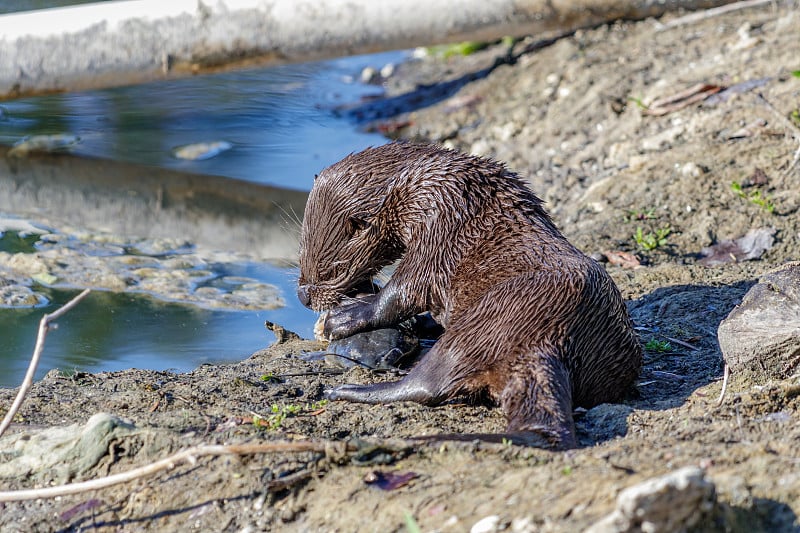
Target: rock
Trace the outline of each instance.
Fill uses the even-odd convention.
[[[693,162],[688,162],[679,166],[680,172],[683,176],[697,178],[701,176],[704,172],[700,166]]]
[[[764,275],[748,292],[741,303],[722,321],[718,329],[718,338],[723,357],[732,372],[749,375],[754,381],[763,382],[772,379],[785,379],[800,370],[800,262],[793,262]]]
[[[5,436],[0,442],[0,457],[4,458],[0,465],[0,479],[18,477],[32,477],[41,481],[54,481],[61,483],[69,481],[76,475],[86,472],[96,465],[101,458],[108,454],[110,443],[135,431],[135,427],[120,418],[104,413],[98,413],[89,418],[85,425],[73,425],[61,428],[51,427],[40,430],[29,430]]]
[[[43,295],[24,285],[5,283],[4,279],[0,276],[0,308],[19,308],[40,307],[48,304],[49,300]]]
[[[470,530],[470,533],[490,533],[498,530],[498,526],[500,522],[500,517],[497,515],[490,515],[480,520],[474,524]]]
[[[7,153],[7,157],[26,157],[31,153],[51,153],[65,151],[69,150],[81,142],[80,137],[69,134],[54,134],[50,135],[35,135],[27,137],[17,142]]]
[[[686,467],[660,477],[650,479],[624,490],[618,495],[616,508],[613,512],[587,529],[585,533],[604,533],[645,532],[649,533],[686,531],[691,529],[713,510],[716,504],[716,489],[713,483],[705,479],[703,471],[696,467]]]

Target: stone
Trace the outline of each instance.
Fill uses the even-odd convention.
[[[703,470],[697,467],[686,467],[660,477],[652,478],[623,490],[618,496],[615,510],[611,513],[587,529],[584,533],[616,533],[631,532],[660,533],[689,531],[716,508],[716,489],[713,483],[705,479]]]
[[[766,274],[748,291],[743,300],[721,323],[718,329],[718,338],[723,358],[732,372],[742,374],[759,383],[774,379],[786,379],[800,370],[800,262],[792,262]]]
[[[496,531],[498,531],[498,527],[500,523],[500,517],[497,515],[490,515],[480,520],[474,524],[470,530],[470,533],[490,533]]]
[[[135,429],[133,425],[118,417],[105,413],[96,413],[83,425],[77,424],[65,427],[51,427],[40,430],[32,429],[23,432],[6,435],[0,442],[0,479],[31,477],[40,481],[54,481],[58,483],[68,482],[77,475],[86,472],[96,465],[109,451],[110,443],[133,433]]]

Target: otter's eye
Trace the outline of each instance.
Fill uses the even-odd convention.
[[[352,235],[359,231],[366,229],[371,224],[362,218],[354,216],[349,216],[347,222],[347,229],[348,233]]]

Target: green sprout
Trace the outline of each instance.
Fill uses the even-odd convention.
[[[440,56],[446,59],[452,56],[459,55],[465,56],[470,55],[487,47],[491,43],[476,41],[465,41],[465,42],[450,44],[451,45],[434,46],[427,49],[429,54]]]
[[[404,520],[407,532],[410,533],[421,533],[421,529],[414,518],[412,514],[407,511],[404,511]]]
[[[643,100],[640,98],[632,97],[628,97],[628,101],[635,103],[639,108],[645,110],[649,109],[649,106],[645,104]]]
[[[735,181],[731,183],[731,189],[738,197],[746,200],[758,206],[767,213],[772,214],[775,208],[774,204],[769,196],[758,189],[748,192],[743,189],[742,185]]]
[[[630,222],[640,220],[651,220],[657,218],[655,213],[656,209],[654,208],[647,208],[642,210],[636,209],[628,210],[624,217],[624,222]]]
[[[253,419],[253,425],[258,428],[266,429],[269,431],[274,431],[281,427],[285,419],[297,416],[306,413],[312,413],[319,410],[327,405],[328,401],[323,399],[319,401],[305,404],[305,406],[294,404],[281,405],[277,404],[271,404],[270,409],[271,413],[265,417],[254,414]]]
[[[666,341],[662,341],[655,339],[650,339],[645,345],[646,350],[658,353],[663,353],[668,352],[672,350],[672,346],[670,342]]]
[[[636,232],[633,237],[636,243],[642,250],[651,251],[666,244],[667,238],[671,233],[672,229],[668,226],[658,229],[653,232],[649,232],[645,234],[641,226],[636,228]]]
[[[260,380],[267,383],[282,383],[283,381],[280,377],[276,376],[273,372],[268,372],[268,373],[261,376]]]

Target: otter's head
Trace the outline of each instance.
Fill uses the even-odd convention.
[[[375,161],[367,155],[368,150],[348,157],[322,171],[316,178],[308,199],[303,219],[299,258],[300,270],[297,293],[302,305],[318,311],[330,309],[347,297],[353,296],[372,287],[372,278],[379,270],[399,257],[403,250],[386,224],[385,200],[391,184],[391,173],[375,165]]]

